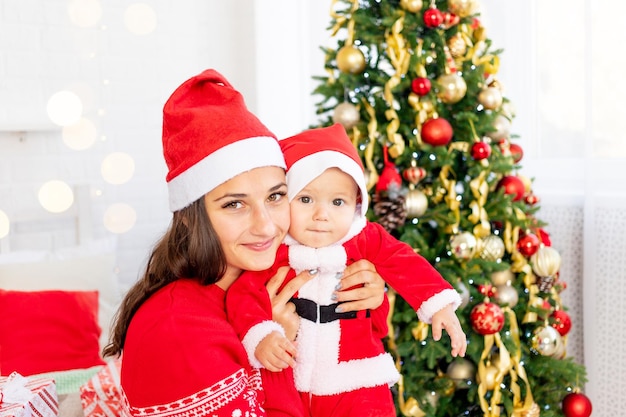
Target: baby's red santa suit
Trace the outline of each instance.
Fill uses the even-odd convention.
[[[433,314],[449,304],[459,307],[461,301],[460,296],[423,257],[416,254],[410,246],[397,240],[377,224],[368,222],[365,217],[368,205],[368,197],[363,167],[357,152],[340,124],[325,128],[306,131],[290,138],[279,141],[287,164],[288,197],[290,201],[309,183],[329,168],[339,168],[353,178],[360,191],[361,201],[348,234],[334,244],[320,249],[301,245],[289,236],[285,240],[288,250],[280,250],[273,271],[287,259],[296,274],[304,270],[317,270],[318,274],[301,288],[294,301],[302,318],[297,339],[298,354],[294,372],[297,390],[317,396],[325,396],[357,390],[361,388],[392,385],[400,378],[392,358],[384,349],[381,339],[387,332],[379,327],[382,320],[386,327],[385,317],[380,312],[334,313],[336,305],[331,296],[346,265],[363,258],[371,260],[380,275],[416,310],[420,320],[430,323]],[[248,316],[233,325],[240,335],[245,335],[243,343],[254,366],[262,366],[253,356],[259,341],[276,328],[276,323],[271,322],[271,317],[255,322]],[[243,285],[246,280],[241,278],[229,291],[229,297]],[[247,280],[261,285],[263,279]]]

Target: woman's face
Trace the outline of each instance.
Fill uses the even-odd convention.
[[[227,266],[226,274],[217,284],[226,289],[236,280],[243,270],[258,271],[268,269],[274,263],[276,252],[286,234],[290,224],[286,182],[284,170],[278,167],[261,167],[241,174],[220,185],[205,195],[204,200],[208,216],[219,238],[226,258]]]

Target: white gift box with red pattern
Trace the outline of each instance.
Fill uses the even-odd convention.
[[[58,416],[58,401],[55,380],[50,378],[35,378],[31,379],[24,377],[14,371],[9,377],[0,377],[0,417],[53,417]]]

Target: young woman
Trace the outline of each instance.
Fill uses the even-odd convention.
[[[225,308],[225,292],[244,270],[265,270],[273,264],[277,250],[289,227],[289,210],[282,152],[274,136],[246,107],[242,97],[223,76],[213,70],[208,70],[184,82],[172,95],[164,106],[163,123],[163,152],[169,171],[167,177],[172,222],[165,234],[153,249],[143,276],[127,294],[118,313],[111,342],[104,351],[105,355],[123,355],[121,375],[122,397],[125,415],[162,416],[302,416],[302,404],[266,404],[259,371],[250,367],[245,351],[227,318]],[[362,283],[359,289],[337,293],[338,300],[357,300],[343,305],[347,311],[378,307],[382,303],[384,283],[370,263],[361,262],[345,269],[344,289]],[[310,276],[305,272],[277,293],[286,271],[280,271],[268,284],[274,319],[283,325],[287,334],[294,334],[299,323],[294,306],[287,301]]]

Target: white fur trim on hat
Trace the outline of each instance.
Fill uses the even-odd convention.
[[[368,193],[366,185],[365,178],[362,168],[351,158],[340,152],[327,150],[314,153],[300,159],[293,164],[287,172],[288,198],[290,202],[308,184],[329,168],[337,168],[341,170],[352,177],[358,186],[360,191],[362,201],[360,214],[364,217],[367,211],[368,205]]]
[[[256,168],[268,166],[276,166],[285,169],[286,167],[281,149],[276,139],[269,137],[255,137],[236,141],[213,152],[200,161],[169,181],[168,185],[170,211],[176,211],[186,207],[216,187],[240,174]]]

